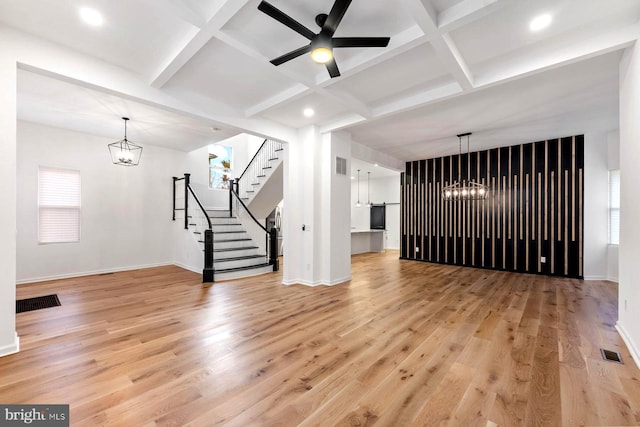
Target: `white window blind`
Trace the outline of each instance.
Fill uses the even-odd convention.
[[[81,179],[79,171],[51,168],[40,166],[38,180],[38,243],[76,242],[80,240]]]
[[[619,231],[620,209],[620,170],[611,170],[609,173],[609,244],[619,245]]]

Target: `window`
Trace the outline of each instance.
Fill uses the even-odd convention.
[[[231,157],[232,152],[231,147],[228,147],[216,144],[209,147],[208,162],[209,160],[209,188],[214,189],[229,189],[229,185],[232,178]]]
[[[38,178],[38,243],[76,242],[80,240],[80,224],[81,190],[80,175],[79,171],[52,168],[40,167]]]
[[[619,245],[619,230],[620,208],[620,170],[611,170],[609,173],[609,244]]]

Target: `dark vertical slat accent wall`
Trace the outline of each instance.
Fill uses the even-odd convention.
[[[579,135],[466,154],[409,162],[401,176],[401,258],[407,259],[475,267],[578,278],[583,278],[584,135]],[[441,189],[457,180],[459,172],[462,179],[469,179],[489,185],[490,192],[488,199],[476,201],[442,201]]]

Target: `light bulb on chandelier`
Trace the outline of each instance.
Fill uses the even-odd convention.
[[[442,192],[441,190],[442,199],[446,201],[461,200],[482,200],[487,198],[489,191],[487,185],[470,180],[470,171],[471,167],[469,147],[469,137],[471,134],[470,132],[457,135],[459,139],[458,175],[458,180],[447,186],[443,187]],[[461,180],[462,139],[465,135],[467,138],[467,180]]]

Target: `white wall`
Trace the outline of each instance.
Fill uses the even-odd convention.
[[[112,141],[101,137],[25,122],[18,122],[18,185],[20,189],[17,200],[18,226],[17,251],[17,279],[18,283],[173,263],[172,210],[172,177],[184,169],[185,153],[145,145],[139,167],[124,167],[111,164],[106,145]],[[79,170],[81,174],[82,195],[81,226],[81,241],[76,243],[37,244],[37,186],[39,165]]]
[[[608,263],[608,142],[606,132],[593,132],[585,134],[584,173],[584,249],[583,262],[585,279],[602,280],[607,279]]]
[[[330,285],[341,283],[350,279],[350,246],[349,195],[350,191],[349,176],[335,174],[335,156],[350,159],[351,141],[349,134],[342,132],[321,135],[317,127],[312,126],[299,130],[297,140],[289,142],[285,150],[284,165],[284,202],[287,215],[283,220],[283,233],[286,237],[283,242],[285,259],[283,273],[283,284]]]
[[[351,180],[351,228],[358,230],[370,229],[370,209],[366,207],[367,197],[367,171],[360,171],[360,201],[362,205],[360,208],[354,207],[358,198],[357,189],[357,180]],[[371,202],[375,204],[388,203],[400,203],[400,173],[393,177],[372,178],[370,181],[370,196]],[[400,238],[399,234],[400,224],[400,204],[386,206],[386,219],[385,248],[392,249],[400,249]],[[352,175],[356,172],[352,171]]]
[[[620,169],[620,134],[618,130],[607,133],[608,147],[608,170],[616,170]],[[619,264],[619,249],[618,245],[608,245],[607,256],[607,279],[618,283],[619,272],[618,268]]]
[[[0,194],[3,200],[3,205],[0,211],[0,356],[13,353],[19,351],[19,339],[16,332],[15,323],[15,305],[16,295],[15,291],[16,269],[16,234],[17,226],[15,201],[16,197],[16,103],[17,67],[8,47],[0,40],[0,71]]]
[[[620,229],[619,262],[619,318],[617,327],[637,363],[640,367],[640,323],[637,318],[640,311],[640,289],[637,264],[640,259],[640,227],[636,226],[640,215],[640,198],[635,188],[640,179],[640,123],[638,119],[640,115],[640,44],[636,44],[626,49],[620,64],[620,160],[621,184]]]

